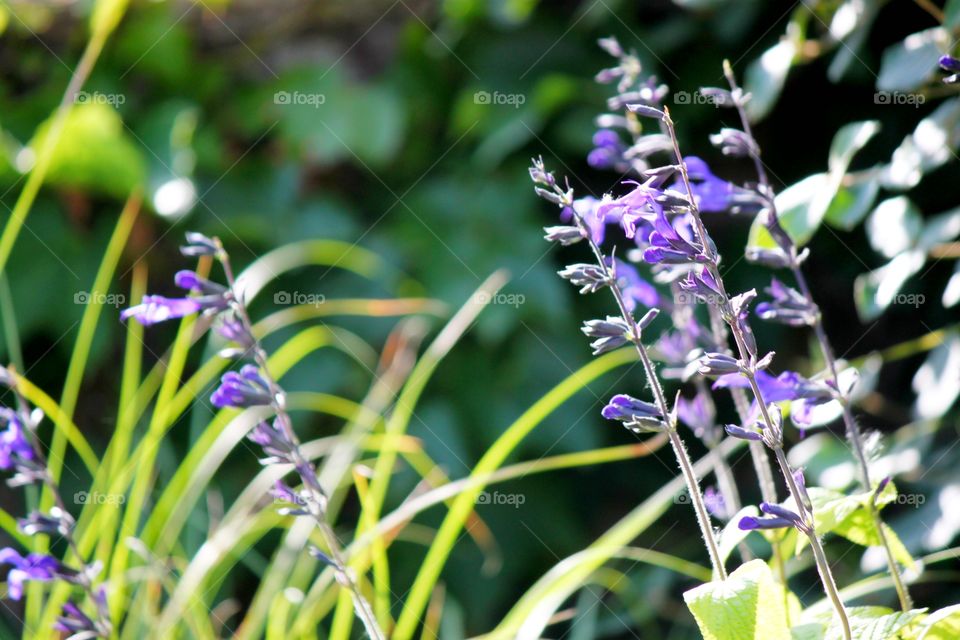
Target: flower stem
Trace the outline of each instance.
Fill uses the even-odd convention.
[[[814,317],[813,328],[832,383],[842,407],[846,435],[859,467],[861,485],[864,491],[871,491],[873,487],[870,476],[868,461],[862,441],[862,437],[853,415],[849,400],[839,385],[836,359],[823,325],[822,317],[793,247],[781,247],[790,257],[790,268],[801,293],[812,308],[817,310]],[[878,532],[901,608],[905,612],[912,608],[912,600],[900,574],[899,568],[876,505],[872,500],[869,509],[870,516]],[[749,138],[753,139],[751,127],[743,105],[742,92],[736,81],[731,65],[725,59],[723,67],[744,132]],[[758,149],[750,154],[755,166],[759,182],[768,199],[773,223],[779,224],[777,210],[772,196],[773,192]]]
[[[631,333],[631,338],[643,366],[648,383],[652,390],[656,404],[666,422],[668,436],[689,493],[699,527],[707,549],[715,576],[722,580],[726,580],[726,573],[716,540],[708,512],[704,503],[698,479],[693,469],[693,465],[682,439],[677,432],[675,420],[670,419],[671,414],[654,365],[644,344],[641,339],[641,331],[633,315],[627,308],[612,266],[608,265],[600,248],[593,240],[585,222],[575,210],[571,201],[567,203],[577,224],[591,248],[598,267],[605,272],[608,284],[617,304],[621,317],[627,324]]]
[[[362,593],[356,581],[344,560],[341,545],[332,527],[326,517],[327,498],[319,484],[314,466],[303,454],[290,417],[285,406],[285,393],[268,369],[268,356],[260,341],[256,338],[246,305],[236,286],[236,281],[228,254],[220,245],[217,256],[223,268],[237,317],[252,340],[251,354],[268,386],[272,398],[271,404],[285,437],[293,444],[291,455],[295,469],[300,476],[305,490],[309,495],[307,508],[315,522],[328,549],[330,561],[340,584],[350,592],[356,613],[370,638],[374,640],[385,640],[386,636],[380,628],[372,607]]]
[[[745,375],[749,382],[764,421],[764,427],[772,433],[775,427],[767,409],[767,405],[756,379],[756,358],[749,353],[738,319],[734,317],[718,265],[718,257],[709,239],[691,188],[687,171],[679,146],[674,125],[669,113],[669,109],[665,108],[663,120],[667,126],[687,196],[690,212],[694,220],[698,238],[707,262],[706,266],[717,283],[721,299],[720,314],[730,329],[735,341],[741,361],[746,364]],[[851,640],[849,623],[843,603],[837,592],[836,584],[815,530],[812,509],[802,498],[783,453],[781,444],[775,450],[777,460],[791,494],[804,517],[807,531],[825,592],[831,600],[842,623],[846,640]]]

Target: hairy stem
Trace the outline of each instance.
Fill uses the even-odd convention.
[[[677,432],[675,421],[670,418],[671,414],[654,365],[645,346],[641,340],[641,331],[633,315],[627,308],[612,266],[608,265],[600,248],[593,240],[585,222],[572,206],[572,202],[567,202],[577,224],[590,246],[597,264],[605,273],[608,284],[617,304],[621,317],[627,324],[631,332],[631,338],[643,366],[648,383],[652,390],[656,405],[660,411],[666,424],[670,442],[688,490],[700,530],[709,554],[714,573],[722,580],[726,578],[726,573],[715,537],[709,515],[704,502],[697,477],[693,470],[693,466],[681,437]]]
[[[718,285],[720,296],[723,301],[720,305],[720,314],[728,326],[734,338],[740,359],[747,366],[744,374],[749,382],[763,419],[765,429],[772,434],[776,429],[767,409],[767,405],[756,379],[756,358],[750,354],[737,318],[733,314],[718,265],[718,256],[712,247],[692,191],[686,166],[680,151],[674,125],[669,113],[669,109],[665,108],[663,119],[667,127],[686,192],[690,212],[694,220],[698,238],[707,262],[706,267]],[[829,564],[826,560],[815,531],[812,508],[803,500],[787,464],[781,446],[775,450],[778,462],[790,492],[807,525],[807,535],[811,543],[825,592],[832,602],[843,626],[845,640],[851,640],[849,623],[843,603],[839,597]]]
[[[802,269],[794,247],[781,247],[791,259],[790,268],[801,293],[815,312],[813,328],[834,389],[842,406],[846,436],[858,464],[862,491],[871,491],[873,487],[870,475],[868,461],[863,444],[862,436],[856,423],[849,400],[839,385],[836,358],[823,325],[822,317]],[[871,501],[869,509],[870,516],[878,532],[901,608],[904,612],[912,608],[912,600],[904,583],[892,548],[888,540],[881,517],[875,503]],[[723,67],[744,132],[753,140],[751,127],[743,105],[742,92],[736,81],[731,65],[725,59]],[[778,214],[773,198],[773,192],[758,150],[750,154],[755,166],[759,182],[768,199],[773,223],[778,225]]]

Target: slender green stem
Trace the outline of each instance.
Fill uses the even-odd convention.
[[[251,320],[245,303],[237,290],[235,277],[228,254],[220,247],[217,257],[223,267],[237,317],[252,340],[251,354],[268,386],[272,400],[271,404],[285,437],[294,445],[291,452],[295,469],[302,477],[304,490],[310,494],[306,507],[316,524],[327,547],[338,581],[350,592],[357,615],[372,640],[385,640],[386,636],[380,628],[372,607],[362,593],[358,584],[343,558],[343,552],[339,541],[326,517],[325,508],[327,498],[317,486],[316,472],[312,462],[305,458],[300,449],[300,443],[293,428],[292,421],[285,407],[285,393],[269,371],[267,354],[260,341],[256,338]]]

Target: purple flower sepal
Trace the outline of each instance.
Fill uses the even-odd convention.
[[[771,295],[771,301],[758,304],[756,308],[756,313],[761,319],[791,326],[812,326],[817,322],[818,309],[805,296],[773,277],[770,286],[765,290]]]
[[[269,405],[273,401],[268,384],[260,375],[256,365],[246,365],[238,372],[231,371],[224,374],[221,379],[221,384],[211,397],[211,402],[218,408],[234,407],[241,408],[264,405]]]

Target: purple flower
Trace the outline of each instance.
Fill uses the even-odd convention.
[[[643,260],[651,264],[663,263],[672,264],[685,264],[704,260],[702,247],[692,239],[693,234],[683,215],[678,222],[679,229],[668,220],[661,207],[657,204],[655,216],[652,222],[653,229],[648,238],[649,247],[643,252]]]
[[[704,212],[721,212],[729,210],[736,187],[731,183],[723,180],[713,174],[706,162],[695,156],[688,156],[683,159],[686,165],[692,193],[700,210]],[[684,194],[688,193],[681,178],[672,185],[672,189]]]
[[[765,530],[786,528],[794,525],[794,523],[788,519],[775,517],[758,518],[750,516],[743,516],[738,523],[738,528],[745,531],[758,530]]]
[[[710,432],[715,425],[715,413],[713,405],[704,394],[697,393],[692,400],[681,396],[677,402],[677,412],[679,420],[692,430],[698,437],[702,437]]]
[[[573,208],[589,229],[592,240],[598,245],[602,245],[605,235],[606,224],[617,223],[621,220],[615,211],[608,211],[601,207],[602,202],[591,196],[587,196],[573,201]],[[567,206],[561,213],[561,221],[568,222],[573,219],[573,212]]]
[[[715,517],[722,520],[727,520],[730,516],[727,506],[722,494],[711,486],[704,488],[703,499],[707,510]]]
[[[261,405],[269,405],[272,401],[269,385],[260,375],[256,366],[252,365],[246,365],[238,372],[228,372],[222,376],[220,387],[211,395],[211,401],[216,407],[221,408],[231,407],[242,408]]]
[[[587,337],[595,339],[591,344],[593,355],[599,355],[620,347],[627,343],[631,337],[631,329],[622,318],[615,316],[609,316],[604,320],[587,320],[581,330]]]
[[[695,156],[684,157],[692,194],[701,212],[721,212],[730,211],[734,213],[749,212],[757,213],[766,204],[762,196],[752,190],[743,188],[722,179],[713,174],[706,162]],[[686,196],[687,192],[682,179],[677,179],[670,188]]]
[[[7,575],[8,593],[11,599],[18,600],[23,596],[23,583],[28,580],[39,581],[50,581],[60,577],[65,577],[63,565],[53,557],[41,554],[31,553],[24,557],[15,550],[9,547],[0,549],[0,565],[9,564],[13,567]]]
[[[623,422],[625,427],[637,433],[660,431],[665,426],[662,414],[656,405],[632,397],[624,394],[618,394],[612,398],[608,404],[602,409],[601,415],[607,419]]]
[[[808,299],[794,289],[773,278],[770,285],[766,290],[772,298],[771,302],[758,303],[756,310],[757,315],[762,319],[792,326],[811,326],[816,323],[817,309]]]
[[[634,238],[639,224],[652,222],[659,211],[662,216],[662,208],[658,203],[656,199],[662,195],[661,191],[653,187],[656,177],[652,177],[642,184],[632,181],[624,182],[635,186],[631,191],[618,198],[605,198],[597,208],[597,215],[610,222],[618,221],[621,225],[628,238]]]
[[[132,317],[143,325],[147,326],[172,319],[180,318],[200,311],[203,307],[199,298],[168,298],[157,295],[146,295],[140,304],[125,310],[121,314],[121,319],[126,320]]]
[[[267,457],[261,459],[260,463],[264,465],[279,463],[293,463],[292,453],[294,449],[294,445],[279,427],[278,421],[274,420],[272,425],[265,421],[261,421],[247,436],[249,440],[261,446]]]
[[[217,284],[199,276],[196,272],[189,270],[180,270],[175,275],[174,282],[180,288],[199,292],[205,295],[212,295],[217,296],[225,294],[227,290],[224,286]]]
[[[660,305],[661,301],[661,296],[654,286],[642,278],[633,266],[620,260],[614,259],[608,259],[608,264],[612,264],[620,291],[622,292],[627,309],[632,312],[639,305],[650,308]]]
[[[944,77],[942,81],[946,84],[956,83],[960,78],[960,60],[950,55],[942,55],[939,60],[939,66],[945,71],[949,72],[951,75]]]
[[[809,399],[825,402],[833,398],[829,388],[824,385],[807,379],[795,372],[786,371],[775,377],[764,371],[757,371],[756,376],[757,382],[765,401],[769,403],[788,400]],[[746,388],[750,386],[748,380],[741,374],[723,375],[713,384],[713,388]]]
[[[623,161],[623,153],[626,149],[625,145],[621,142],[617,133],[610,129],[601,129],[594,134],[593,139],[594,148],[587,157],[587,161],[590,166],[596,169],[602,169],[612,167]]]
[[[0,413],[0,423],[6,422],[7,426],[0,434],[0,469],[9,470],[21,460],[32,460],[36,457],[34,451],[27,437],[22,423],[17,416],[15,412],[7,408],[1,408]]]
[[[647,418],[651,417],[662,418],[662,414],[654,404],[637,399],[625,394],[617,394],[610,401],[603,409],[601,413],[604,418],[612,420],[629,421],[641,418]]]
[[[775,377],[764,371],[758,371],[756,375],[757,382],[765,401],[771,403],[790,400],[791,404],[790,416],[793,423],[801,428],[812,424],[814,409],[818,406],[833,400],[833,392],[824,384],[807,379],[795,372],[786,371]],[[749,382],[745,377],[739,374],[721,376],[714,384],[713,388],[749,388]],[[755,400],[751,407],[751,416],[756,417],[758,409]]]

